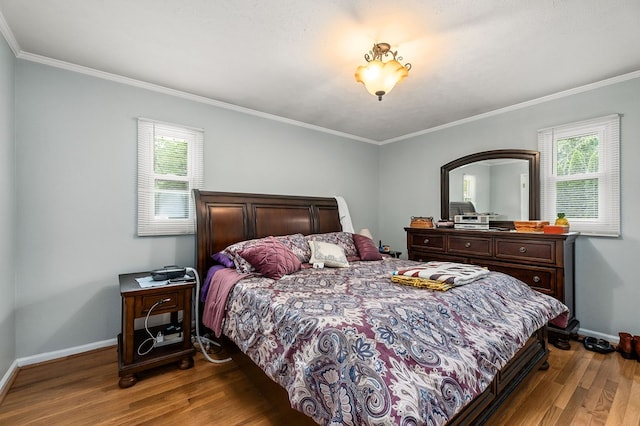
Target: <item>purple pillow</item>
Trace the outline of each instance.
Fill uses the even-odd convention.
[[[292,235],[272,237],[272,236],[256,239],[248,240],[232,244],[224,249],[221,253],[231,259],[234,264],[230,267],[235,267],[238,273],[249,273],[254,271],[256,268],[240,255],[240,252],[256,245],[262,245],[267,238],[274,238],[281,243],[295,254],[301,262],[308,262],[311,255],[310,249],[306,239],[302,234],[292,234]]]
[[[259,244],[253,245],[239,252],[239,255],[253,266],[254,269],[266,277],[278,280],[284,276],[297,271],[301,269],[301,263],[297,256],[288,248],[274,237],[267,237]]]
[[[235,264],[234,264],[233,260],[226,255],[221,252],[219,252],[212,255],[212,259],[217,263],[227,268],[235,268]]]
[[[383,258],[378,249],[370,238],[359,234],[353,234],[353,240],[359,255],[360,260],[367,261],[382,260]]]

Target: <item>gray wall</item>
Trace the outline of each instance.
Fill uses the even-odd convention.
[[[407,140],[382,146],[379,159],[380,181],[379,227],[382,231],[382,238],[396,248],[402,248],[406,257],[406,241],[403,227],[408,226],[410,216],[440,216],[439,167],[459,157],[481,151],[510,148],[530,149],[537,150],[537,129],[617,113],[623,113],[621,129],[621,204],[622,238],[578,237],[576,251],[576,313],[583,329],[599,334],[617,337],[618,330],[640,333],[637,304],[640,299],[640,289],[634,263],[640,250],[640,222],[635,217],[640,209],[640,199],[635,195],[640,177],[640,169],[636,164],[640,156],[640,78],[631,80],[496,115],[432,132]]]
[[[117,276],[121,273],[147,270],[169,264],[194,265],[194,236],[136,238],[136,117],[140,116],[202,128],[205,132],[205,189],[212,190],[324,196],[342,195],[348,202],[355,227],[368,227],[376,234],[378,185],[376,168],[378,147],[282,123],[22,60],[16,60],[16,156],[18,221],[16,304],[17,357],[22,357],[115,338],[120,326],[120,299]]]
[[[488,213],[496,211],[491,204],[492,196],[492,186],[491,167],[486,164],[473,164],[457,168],[449,173],[449,186],[450,188],[449,197],[450,202],[459,202],[464,201],[463,191],[464,179],[465,175],[472,175],[476,177],[476,190],[474,203],[475,211],[479,213]],[[437,219],[439,216],[435,216]]]
[[[521,185],[520,176],[525,173],[528,181],[528,162],[521,160],[515,162],[510,162],[506,164],[500,164],[491,166],[491,212],[496,212],[503,216],[499,220],[529,220],[528,214],[521,218]],[[524,210],[528,213],[528,201]]]
[[[580,237],[577,244],[577,314],[585,329],[611,336],[622,330],[637,332],[635,300],[640,300],[640,287],[636,283],[631,260],[639,248],[640,225],[632,216],[640,208],[638,199],[630,197],[640,173],[634,162],[640,155],[640,78],[459,125],[380,147],[80,74],[13,58],[4,45],[0,50],[0,90],[10,93],[0,101],[0,144],[3,179],[0,185],[0,195],[17,203],[2,203],[2,237],[0,262],[9,276],[15,271],[15,283],[2,280],[0,310],[2,316],[0,373],[16,357],[34,355],[114,338],[120,326],[120,304],[117,275],[173,263],[193,265],[194,236],[136,238],[136,117],[140,116],[205,128],[206,189],[324,196],[341,195],[349,202],[355,228],[370,227],[375,237],[407,253],[403,227],[408,225],[410,216],[440,216],[439,166],[472,152],[508,148],[537,149],[536,129],[617,112],[622,113],[622,207],[623,237],[616,239]],[[15,96],[15,112],[10,100]]]
[[[0,380],[16,358],[15,319],[15,259],[14,255],[15,245],[16,210],[15,206],[14,161],[14,67],[15,59],[13,53],[9,48],[3,37],[0,37],[0,200],[0,270],[2,274],[0,281]]]

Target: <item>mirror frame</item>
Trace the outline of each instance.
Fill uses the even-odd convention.
[[[526,160],[529,166],[529,220],[538,220],[540,212],[539,195],[540,186],[539,181],[540,165],[539,152],[531,150],[509,149],[497,150],[487,151],[471,154],[452,161],[446,164],[441,167],[441,218],[445,219],[449,218],[449,173],[456,168],[479,161],[504,158]],[[489,226],[501,227],[505,227],[510,229],[514,228],[512,219],[507,221],[491,221]]]

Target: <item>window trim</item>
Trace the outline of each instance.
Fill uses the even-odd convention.
[[[204,131],[201,129],[139,117],[138,122],[138,176],[137,199],[138,205],[137,236],[182,235],[195,233],[195,210],[193,198],[193,189],[202,189],[204,181]],[[187,180],[189,185],[188,218],[184,219],[168,219],[155,217],[155,179],[158,175],[154,172],[154,151],[156,134],[186,140],[188,144],[187,153]],[[174,175],[166,175],[167,179],[175,180]]]
[[[538,148],[540,152],[540,191],[541,217],[555,219],[556,215],[556,183],[560,181],[594,178],[598,179],[599,212],[596,220],[569,218],[571,231],[580,231],[584,235],[617,237],[621,235],[620,222],[620,160],[619,156],[620,144],[620,113],[592,119],[538,130]],[[556,165],[557,141],[568,138],[582,136],[594,133],[598,134],[600,146],[599,157],[599,171],[595,173],[584,173],[577,178],[557,177],[555,169]]]

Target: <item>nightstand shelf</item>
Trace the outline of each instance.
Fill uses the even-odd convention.
[[[118,337],[118,346],[119,386],[125,388],[132,386],[137,382],[137,373],[145,370],[176,362],[179,369],[187,369],[193,366],[193,356],[195,352],[191,342],[191,319],[193,291],[195,286],[195,282],[169,284],[157,287],[143,288],[137,283],[136,278],[148,276],[148,272],[124,274],[119,275],[122,304],[122,329]],[[178,321],[178,313],[182,312],[181,337],[174,342],[161,346],[156,346],[145,354],[148,349],[154,345],[145,329],[135,330],[135,319],[146,317],[152,308],[151,316],[162,314],[170,314],[171,318],[170,324],[176,325]],[[149,327],[152,336],[156,336],[159,330],[165,332],[167,324]],[[139,349],[143,355],[138,354]]]

